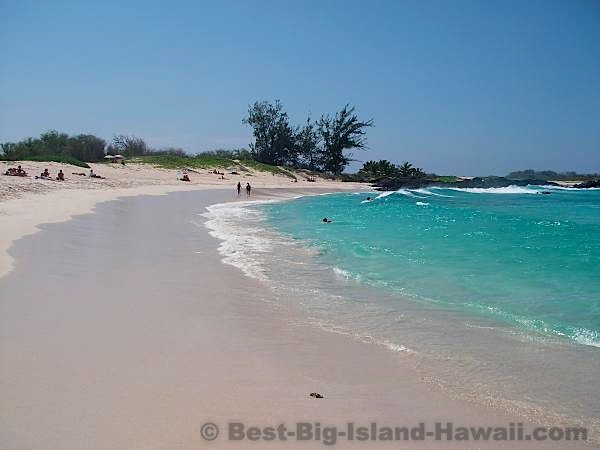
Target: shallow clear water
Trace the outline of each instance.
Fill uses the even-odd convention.
[[[219,240],[223,260],[273,288],[273,301],[299,311],[295,320],[305,320],[325,329],[388,348],[415,368],[425,381],[455,396],[509,410],[541,423],[587,426],[593,439],[600,442],[600,376],[600,190],[568,190],[543,187],[513,187],[494,190],[465,190],[435,189],[381,193],[349,193],[304,197],[283,202],[229,203],[209,207],[206,225]],[[334,222],[322,223],[323,216]]]

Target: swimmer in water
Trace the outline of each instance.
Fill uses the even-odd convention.
[[[322,221],[324,222],[322,223],[331,223],[332,221],[325,217]]]

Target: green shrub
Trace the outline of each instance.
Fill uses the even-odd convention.
[[[87,168],[91,167],[87,164],[74,157],[65,155],[36,155],[34,156],[29,156],[18,159],[28,161],[49,162],[54,162],[68,164],[80,167]],[[6,161],[15,160],[3,157],[1,159]]]

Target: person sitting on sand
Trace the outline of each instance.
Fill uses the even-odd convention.
[[[40,176],[35,176],[35,179],[52,180],[53,180],[50,176],[48,169],[45,169],[44,172],[41,173]]]
[[[183,174],[183,175],[180,180],[183,181],[187,182],[191,182],[191,181],[187,173]]]
[[[64,174],[62,170],[59,170],[59,172],[57,176],[57,180],[60,181],[65,181]]]
[[[251,194],[251,187],[250,183],[247,183],[246,188],[247,196],[250,196]]]
[[[90,172],[89,177],[92,178],[104,179],[105,178],[101,176],[94,173],[93,169],[90,169]]]

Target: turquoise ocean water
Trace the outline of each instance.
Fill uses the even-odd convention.
[[[351,278],[418,301],[433,303],[469,314],[486,316],[535,333],[561,337],[585,345],[600,346],[600,190],[573,190],[536,187],[510,187],[497,189],[453,190],[449,189],[403,190],[382,194],[341,194],[301,198],[293,201],[270,204],[264,207],[272,227],[319,250],[318,258]],[[329,224],[320,223],[324,216],[334,221]],[[375,200],[364,201],[368,195]]]
[[[303,320],[329,331],[387,348],[414,368],[425,381],[451,395],[515,412],[540,423],[587,426],[593,439],[600,443],[600,376],[600,190],[578,190],[533,186],[462,190],[432,188],[391,192],[345,193],[303,197],[287,201],[248,203],[228,203],[209,207],[206,225],[221,242],[219,249],[225,261],[272,288],[274,306],[288,309],[293,320]],[[322,223],[324,217],[331,219],[332,223]]]

